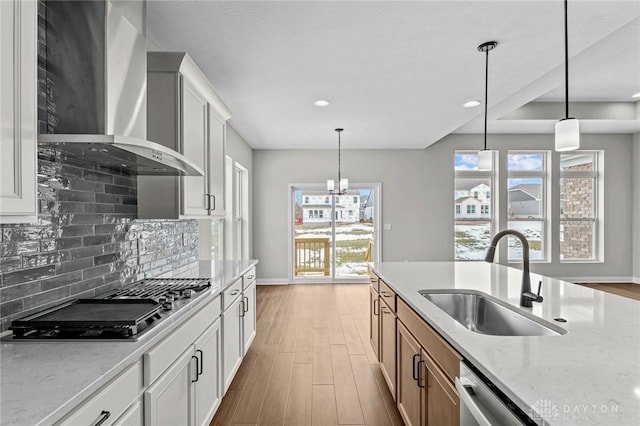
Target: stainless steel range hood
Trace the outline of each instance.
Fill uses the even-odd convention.
[[[192,161],[176,151],[146,139],[146,111],[147,69],[146,40],[144,35],[145,17],[145,2],[111,1],[67,1],[47,0],[46,5],[46,38],[43,42],[46,46],[46,96],[39,97],[39,109],[47,114],[47,132],[39,135],[39,150],[55,150],[76,163],[104,167],[130,175],[204,175],[204,171]]]

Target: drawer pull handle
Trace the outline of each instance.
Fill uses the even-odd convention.
[[[97,423],[96,422],[94,426],[99,426],[103,424],[111,415],[110,411],[103,410],[100,414],[101,416]]]
[[[233,296],[239,293],[241,291],[237,289],[233,291],[229,294],[232,296]]]
[[[243,306],[245,314],[249,309],[249,300],[247,296],[243,297]]]
[[[254,275],[250,275],[246,277],[248,278],[246,279],[251,280],[255,278],[255,277]]]

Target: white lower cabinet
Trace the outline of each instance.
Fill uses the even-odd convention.
[[[221,346],[221,334],[220,319],[218,319],[203,334],[195,343],[196,355],[198,358],[198,373],[195,385],[195,425],[208,425],[213,417],[222,399],[220,354]]]
[[[115,378],[59,422],[58,425],[70,426],[83,425],[97,425],[104,426],[113,425],[120,416],[126,411],[128,407],[135,403],[138,399],[141,388],[141,374],[140,363],[136,362]]]
[[[223,387],[225,393],[228,388],[242,361],[243,351],[242,331],[243,309],[242,297],[238,296],[229,306],[224,312],[222,316],[223,334]]]
[[[142,405],[143,404],[139,401],[128,408],[125,412],[114,424],[114,426],[143,426],[144,424]]]
[[[243,355],[246,354],[256,335],[256,283],[254,280],[249,286],[243,290],[243,328],[242,332],[243,336]]]
[[[144,392],[145,425],[150,426],[164,425],[169,426],[188,426],[194,424],[193,417],[193,390],[192,381],[196,378],[195,364],[193,360],[193,348],[191,345],[177,360],[157,381]]]

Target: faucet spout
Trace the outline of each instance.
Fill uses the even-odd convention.
[[[489,248],[485,257],[485,261],[491,263],[493,262],[497,245],[501,238],[507,235],[512,235],[516,237],[521,241],[523,248],[523,259],[522,282],[520,304],[523,307],[532,307],[531,292],[529,264],[529,245],[525,236],[517,231],[508,229],[500,232],[495,235],[492,240]]]

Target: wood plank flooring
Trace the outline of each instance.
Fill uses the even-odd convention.
[[[257,286],[257,332],[256,337],[213,420],[211,425],[291,425],[295,426],[314,425],[403,425],[392,397],[382,376],[369,342],[369,288],[367,284],[305,284],[284,286]]]
[[[640,284],[628,283],[578,283],[578,284],[589,287],[595,289],[630,298],[640,300]]]

